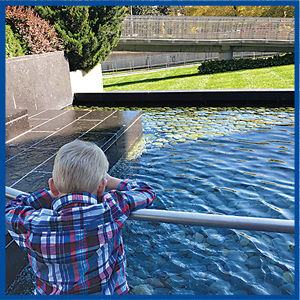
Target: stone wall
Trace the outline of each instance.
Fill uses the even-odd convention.
[[[64,56],[63,51],[49,53],[36,55],[28,55],[14,58],[6,59],[6,110],[20,109],[37,110],[60,109],[69,105],[72,104],[73,98],[70,79],[69,65]]]

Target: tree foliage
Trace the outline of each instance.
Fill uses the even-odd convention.
[[[20,42],[15,36],[10,26],[6,24],[5,28],[6,48],[6,58],[8,58],[22,56],[24,55],[24,52],[21,46]]]
[[[126,11],[125,7],[117,6],[36,6],[35,11],[44,19],[49,20],[51,24],[55,24],[55,29],[58,35],[63,41],[65,51],[65,55],[69,62],[71,71],[80,70],[88,72],[96,66],[101,60],[105,60],[111,51],[117,44],[122,32],[122,21],[124,20]]]
[[[244,17],[284,17],[285,12],[287,17],[294,17],[294,6],[181,6],[176,9],[186,16],[221,16]]]
[[[14,34],[15,38],[19,40],[23,50],[24,54],[39,54],[48,52],[52,52],[62,50],[62,41],[58,38],[53,25],[52,27],[48,21],[42,19],[34,13],[32,9],[27,7],[21,6],[6,6],[6,24],[9,25]]]
[[[132,14],[135,15],[171,15],[174,9],[170,6],[132,6]]]

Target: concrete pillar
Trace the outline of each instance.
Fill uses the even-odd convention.
[[[228,45],[222,45],[221,51],[218,54],[218,59],[221,60],[231,60],[233,57],[233,52],[232,48]]]

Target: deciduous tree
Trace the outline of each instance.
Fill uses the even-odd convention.
[[[62,41],[58,38],[53,25],[52,27],[48,21],[41,19],[38,15],[34,13],[32,9],[27,7],[21,6],[6,6],[6,24],[9,25],[15,36],[19,40],[23,50],[24,54],[38,54],[62,50]]]
[[[248,17],[283,17],[286,11],[286,17],[294,17],[294,6],[184,6],[179,9],[184,15],[189,16],[225,16]]]

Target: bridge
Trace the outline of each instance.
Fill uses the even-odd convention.
[[[188,17],[166,16],[127,16],[123,23],[123,32],[118,44],[114,51],[164,52],[219,52],[219,59],[232,59],[232,52],[294,52],[294,37],[295,23],[294,18],[279,18],[227,17]]]

